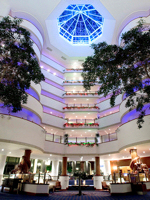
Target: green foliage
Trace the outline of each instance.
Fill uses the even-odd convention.
[[[84,86],[86,90],[90,90],[90,86],[91,88],[98,79],[98,82],[101,86],[98,92],[99,95],[102,94],[106,97],[110,93],[112,94],[110,100],[111,106],[114,106],[116,97],[120,94],[126,93],[127,100],[125,106],[131,110],[132,109],[136,108],[137,112],[139,112],[139,117],[137,123],[139,128],[141,128],[144,121],[143,118],[145,116],[144,103],[150,103],[150,41],[150,29],[144,25],[143,19],[138,22],[138,26],[134,28],[127,32],[122,35],[122,46],[113,45],[109,45],[105,42],[97,44],[93,44],[92,47],[94,50],[94,55],[86,58],[86,60],[83,64],[83,71],[82,75],[84,79]]]
[[[51,172],[52,168],[52,167],[53,166],[50,165],[46,166],[46,171],[47,171]]]
[[[44,76],[41,72],[39,64],[34,51],[32,47],[33,44],[30,38],[30,32],[20,26],[22,20],[14,18],[12,21],[9,17],[4,17],[0,23],[0,100],[5,104],[3,105],[12,108],[12,112],[16,112],[22,110],[21,104],[27,103],[27,95],[25,91],[30,88],[31,81],[37,84],[44,80]]]

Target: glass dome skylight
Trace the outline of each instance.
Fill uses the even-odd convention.
[[[102,31],[104,19],[100,13],[90,4],[71,4],[65,9],[63,13],[59,16],[58,21],[59,34],[64,38],[70,42],[72,44],[82,45],[85,44],[91,44],[93,41],[95,39],[102,35]]]

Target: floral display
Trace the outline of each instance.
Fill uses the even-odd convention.
[[[97,123],[66,123],[65,122],[64,127],[74,127],[87,126],[93,127],[94,126],[99,126],[99,124]]]
[[[68,143],[68,146],[81,146],[92,147],[96,145],[97,146],[99,145],[95,143],[86,142],[76,143],[69,142],[71,143]]]
[[[69,109],[67,110],[74,109],[101,109],[97,106],[68,106],[70,107],[67,106],[62,109],[64,110]]]

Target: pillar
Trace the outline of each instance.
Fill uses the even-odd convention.
[[[97,190],[102,189],[102,186],[103,176],[101,176],[100,171],[100,158],[99,157],[95,157],[95,159],[96,173],[94,177],[93,176],[94,184],[95,189],[99,189]]]
[[[33,173],[36,173],[37,169],[37,163],[38,159],[36,159],[35,158],[34,163]]]
[[[62,168],[62,174],[60,175],[64,176],[67,176],[67,157],[63,157]]]
[[[99,176],[101,175],[100,172],[100,158],[99,157],[95,157],[95,161],[96,169],[96,174],[94,175]]]
[[[110,161],[108,160],[104,160],[104,175],[110,175],[111,173]]]
[[[84,162],[86,163],[86,167],[85,165],[86,171],[85,169],[86,174],[90,174],[89,173],[88,161]]]
[[[134,164],[137,162],[140,162],[140,158],[137,154],[137,149],[130,149],[131,158],[130,167],[133,171],[134,172],[137,168],[138,167]]]
[[[54,176],[52,178],[53,180],[57,180],[58,175],[58,171],[59,161],[57,160],[53,160],[52,163],[52,171],[51,175]]]
[[[67,157],[63,157],[62,168],[62,173],[60,177],[59,176],[59,180],[61,183],[61,188],[62,190],[66,190],[68,188],[69,184],[69,176],[67,176]]]
[[[84,161],[81,161],[80,164],[80,168],[81,172],[84,172]]]
[[[0,155],[0,186],[2,183],[3,174],[4,170],[7,156],[5,155]]]

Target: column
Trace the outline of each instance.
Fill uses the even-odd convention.
[[[34,163],[33,173],[36,173],[37,169],[37,163],[38,159],[36,159],[35,158]]]
[[[110,161],[108,160],[104,160],[104,175],[110,175],[111,173]]]
[[[95,189],[99,189],[97,190],[102,189],[102,186],[103,176],[101,176],[100,171],[100,158],[99,157],[95,157],[95,161],[96,173],[94,177],[93,176],[94,181],[94,185]]]
[[[86,171],[85,169],[86,174],[89,174],[88,161],[86,161]]]
[[[80,164],[80,168],[81,172],[84,172],[84,161],[81,161]]]
[[[130,167],[133,171],[134,172],[137,168],[138,167],[134,164],[137,162],[140,162],[140,158],[137,154],[137,149],[130,149],[131,158]]]
[[[62,172],[61,176],[67,176],[67,157],[63,157],[62,168]]]
[[[57,160],[53,160],[52,163],[52,174],[51,172],[52,178],[53,180],[57,180],[58,175],[58,171],[59,161]]]
[[[0,186],[2,183],[3,174],[4,170],[7,156],[5,155],[0,155]]]
[[[62,168],[62,173],[60,177],[59,176],[59,180],[61,183],[61,188],[62,190],[66,190],[68,188],[69,184],[69,176],[67,176],[67,157],[63,157]]]
[[[95,157],[95,161],[96,169],[96,176],[100,176],[101,175],[100,172],[100,158],[99,157]]]

